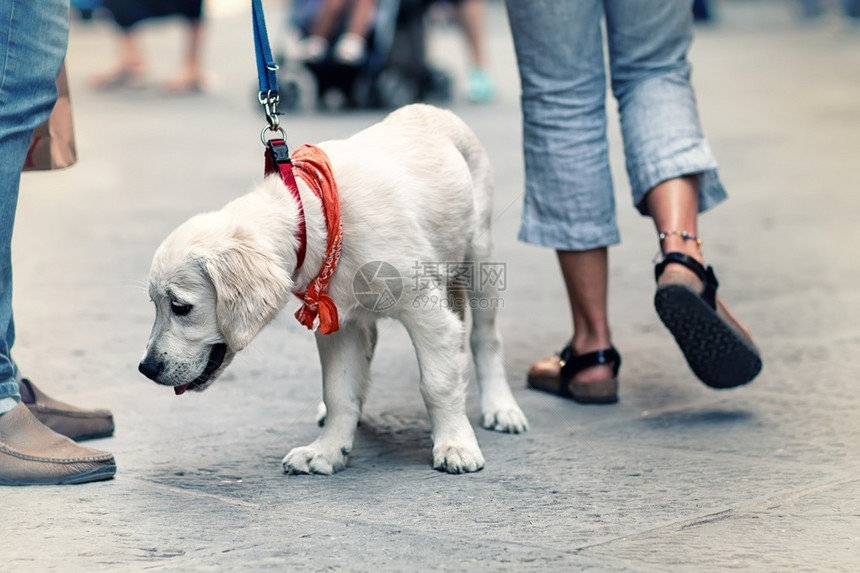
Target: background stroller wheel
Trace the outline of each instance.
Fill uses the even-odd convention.
[[[418,82],[413,78],[408,77],[402,74],[396,69],[389,68],[382,71],[376,81],[376,90],[380,105],[385,108],[394,109],[417,101],[419,94]]]
[[[298,82],[293,80],[289,80],[279,86],[280,102],[279,107],[284,110],[293,111],[299,109],[301,101],[301,91]]]
[[[318,100],[318,105],[321,110],[341,110],[346,108],[348,104],[348,101],[343,91],[337,88],[329,88],[324,91]]]
[[[446,102],[451,100],[452,96],[452,82],[450,76],[446,73],[440,70],[428,68],[424,75],[421,88],[421,99],[425,101],[438,102]]]
[[[351,98],[353,106],[357,108],[370,108],[376,105],[376,95],[374,91],[374,83],[372,78],[365,73],[356,78],[351,91]]]

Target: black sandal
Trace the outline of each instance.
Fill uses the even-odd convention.
[[[569,343],[559,354],[561,369],[559,375],[551,375],[529,374],[527,381],[528,386],[534,389],[550,393],[585,404],[610,404],[618,401],[618,382],[617,378],[621,363],[621,356],[614,347],[584,354],[578,356],[573,350]],[[608,365],[612,367],[613,377],[605,380],[586,382],[580,382],[572,379],[576,374],[585,369],[599,365]]]
[[[655,266],[655,275],[658,285],[654,302],[659,317],[672,334],[695,375],[708,386],[720,389],[735,387],[748,383],[756,377],[762,368],[762,360],[752,340],[743,327],[716,297],[718,282],[712,267],[705,267],[691,256],[678,252],[671,252],[664,255],[663,260]],[[692,271],[698,277],[698,281],[686,273],[666,273],[666,266],[675,262]]]

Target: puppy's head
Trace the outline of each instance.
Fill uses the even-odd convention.
[[[165,239],[155,254],[149,277],[149,292],[156,309],[155,322],[139,371],[157,383],[173,387],[178,396],[188,390],[203,391],[224,371],[238,351],[244,349],[263,327],[274,318],[285,302],[292,288],[291,278],[275,255],[256,241],[253,232],[238,227],[230,217],[219,212],[196,216],[185,223]]]

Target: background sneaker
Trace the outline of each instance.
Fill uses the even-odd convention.
[[[488,73],[484,69],[475,68],[470,73],[468,81],[467,98],[474,103],[480,103],[487,102],[493,99],[495,93],[494,82]]]

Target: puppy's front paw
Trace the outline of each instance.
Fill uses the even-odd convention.
[[[445,444],[433,447],[433,456],[434,460],[433,465],[434,469],[454,474],[474,472],[481,470],[484,466],[484,459],[480,450],[477,446],[466,446],[455,444]]]
[[[282,466],[285,473],[293,475],[298,474],[310,474],[331,475],[345,468],[346,466],[348,452],[345,448],[329,450],[313,445],[295,448],[286,455],[282,462]]]
[[[316,416],[316,422],[319,427],[324,427],[326,422],[327,414],[327,410],[324,402],[320,402],[317,407]]]
[[[485,411],[482,415],[482,427],[499,432],[517,434],[525,432],[529,429],[528,421],[520,408],[514,404],[513,406],[494,410]]]

